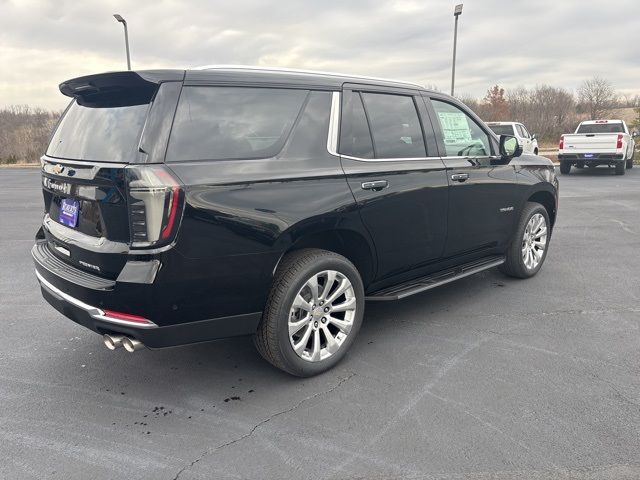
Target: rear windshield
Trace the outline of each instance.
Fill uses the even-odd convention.
[[[65,159],[112,162],[130,162],[135,161],[140,135],[143,128],[149,105],[145,104],[115,107],[103,107],[83,106],[74,101],[62,119],[52,138],[47,151],[48,156]]]
[[[578,134],[608,133],[624,133],[624,128],[621,122],[611,123],[587,124],[583,124],[579,126],[576,132]]]
[[[514,134],[513,127],[510,125],[488,125],[491,130],[498,135],[508,135],[513,136]]]
[[[267,158],[277,155],[282,148],[309,92],[304,90],[269,88],[199,86],[185,86],[182,92],[175,117],[166,157],[167,161]]]

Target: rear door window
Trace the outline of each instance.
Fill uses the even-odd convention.
[[[363,98],[371,130],[376,158],[418,158],[426,156],[426,150],[420,122],[413,97],[403,95],[372,93],[362,93]]]
[[[460,156],[491,156],[491,150],[489,138],[484,131],[469,115],[459,108],[449,103],[433,99],[431,101],[439,123],[441,137],[445,147],[445,151],[443,156],[451,157]]]
[[[207,86],[184,86],[175,117],[166,157],[168,161],[266,158],[276,156],[281,150],[308,94],[308,90],[266,88]]]

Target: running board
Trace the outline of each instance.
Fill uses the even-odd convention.
[[[381,290],[371,295],[366,297],[366,301],[384,301],[397,300],[435,288],[457,280],[503,264],[505,260],[503,256],[490,256],[477,261],[471,262],[445,270],[398,285]]]

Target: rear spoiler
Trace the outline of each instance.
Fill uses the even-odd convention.
[[[128,71],[110,72],[79,77],[65,81],[59,85],[60,92],[68,97],[75,98],[78,104],[89,107],[109,106],[113,107],[146,104],[150,102],[160,83],[167,81],[182,81],[184,77],[184,70],[150,70],[138,72]]]

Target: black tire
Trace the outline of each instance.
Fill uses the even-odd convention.
[[[533,153],[536,155],[538,155],[539,152],[538,148],[535,148]]]
[[[540,269],[544,263],[548,250],[551,233],[550,222],[547,210],[540,204],[533,202],[527,202],[522,214],[512,241],[506,252],[504,264],[500,265],[499,269],[505,274],[512,277],[524,279],[534,276]],[[546,224],[546,242],[543,254],[537,266],[530,269],[525,265],[523,258],[523,241],[526,227],[530,219],[536,214],[540,214],[544,217]]]
[[[560,172],[563,174],[569,174],[571,169],[571,163],[566,161],[561,161],[560,164]]]
[[[615,174],[618,175],[624,175],[626,171],[626,161],[623,160],[623,161],[616,162],[615,167]]]
[[[626,169],[632,169],[633,167],[633,158],[626,160]]]
[[[295,376],[307,377],[319,374],[335,366],[344,356],[354,341],[361,325],[364,312],[364,288],[358,271],[350,261],[335,253],[318,249],[302,249],[286,255],[282,260],[276,271],[270,294],[259,326],[254,338],[254,343],[259,353],[274,366]],[[326,270],[334,270],[345,276],[351,283],[356,299],[356,312],[351,329],[338,350],[325,359],[312,362],[299,357],[290,343],[288,321],[293,302],[300,290],[312,276]]]

